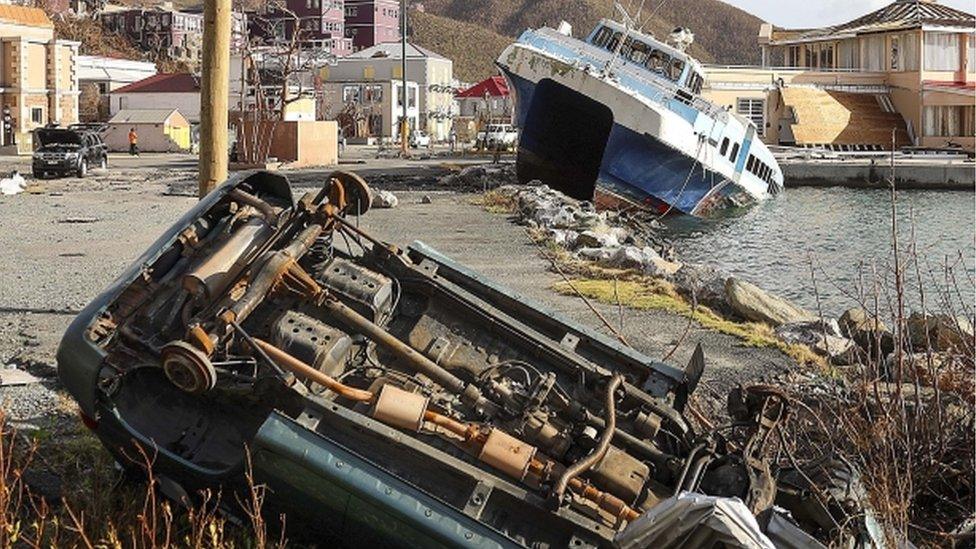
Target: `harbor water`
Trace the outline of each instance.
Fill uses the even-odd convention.
[[[803,187],[789,190],[734,217],[702,221],[678,217],[668,221],[678,254],[683,260],[709,265],[753,283],[777,295],[783,296],[816,313],[819,307],[825,315],[835,316],[858,303],[862,296],[881,296],[879,311],[894,311],[891,194],[889,190]],[[974,305],[974,247],[976,243],[976,218],[973,192],[904,190],[897,195],[899,245],[902,259],[911,260],[913,243],[919,258],[921,277],[913,264],[907,269],[905,298],[907,310],[919,310],[923,294],[927,310],[943,310],[935,304],[949,294],[952,308],[961,315],[960,304]],[[875,291],[874,280],[881,280],[880,291]],[[951,277],[946,277],[946,265],[950,267]]]

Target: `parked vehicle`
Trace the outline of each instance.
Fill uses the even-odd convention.
[[[431,144],[431,140],[430,136],[421,130],[415,130],[410,133],[409,139],[409,143],[410,147],[414,148],[429,147]]]
[[[518,131],[510,124],[488,124],[485,128],[478,133],[476,139],[476,144],[477,148],[488,150],[496,150],[494,149],[508,150],[514,148],[518,139]]]
[[[98,133],[84,128],[45,127],[34,131],[35,142],[39,145],[33,154],[32,171],[35,178],[42,178],[51,175],[57,176],[74,175],[78,177],[86,177],[90,168],[107,168],[107,147]]]

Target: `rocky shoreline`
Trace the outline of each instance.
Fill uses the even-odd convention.
[[[451,183],[462,181],[468,186],[475,186],[477,178],[491,177],[485,184],[496,202],[507,203],[516,222],[530,228],[548,245],[564,251],[572,258],[602,267],[627,271],[668,282],[687,300],[731,321],[758,323],[768,326],[785,345],[804,345],[834,366],[856,364],[873,357],[886,357],[895,351],[894,332],[874,314],[862,308],[849,308],[837,319],[821,317],[754,284],[710,267],[683,262],[666,236],[664,227],[654,218],[596,210],[592,203],[571,198],[544,185],[492,185],[508,176],[503,169],[487,175],[482,167],[462,171]],[[958,350],[973,339],[973,327],[969,319],[942,314],[912,313],[905,324],[904,354],[915,361],[922,352],[947,353]]]

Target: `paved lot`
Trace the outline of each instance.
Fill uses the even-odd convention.
[[[56,390],[54,356],[59,338],[73,315],[110,282],[166,228],[196,201],[190,196],[172,193],[174,189],[194,189],[193,157],[145,155],[139,158],[113,158],[109,169],[84,180],[70,179],[42,181],[34,192],[0,198],[0,330],[0,364],[21,367],[50,380],[45,384],[26,388],[4,389],[0,394],[5,409],[16,418],[29,421],[48,413],[56,398],[50,392]],[[431,177],[443,170],[436,161],[418,165],[371,163],[357,166],[383,184],[382,173],[405,168],[414,179],[397,180],[398,208],[373,211],[363,218],[363,225],[377,236],[404,246],[418,239],[519,292],[598,330],[607,331],[579,298],[557,295],[549,289],[559,280],[522,230],[501,215],[488,213],[474,203],[475,195],[432,189]],[[707,362],[704,390],[719,396],[734,382],[764,378],[788,368],[791,362],[779,352],[742,347],[739,340],[693,327],[671,361],[684,366],[699,341],[704,345]],[[686,330],[687,320],[664,312],[624,310],[622,332],[635,347],[656,359],[665,355]],[[291,173],[301,186],[313,185],[324,177],[326,170]],[[0,173],[7,173],[25,160],[0,161]],[[607,318],[619,319],[618,309],[597,304]],[[403,190],[411,184],[424,187],[421,191]],[[421,203],[424,195],[430,196],[430,203]],[[426,184],[417,174],[428,174]]]

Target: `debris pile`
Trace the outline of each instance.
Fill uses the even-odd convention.
[[[463,168],[459,172],[450,174],[439,179],[437,185],[458,188],[469,188],[487,190],[515,183],[517,179],[515,165],[510,163],[504,164],[480,164]]]
[[[575,200],[544,185],[517,186],[505,185],[495,191],[511,198],[515,204],[519,222],[529,227],[542,231],[546,238],[572,252],[575,258],[592,261],[610,268],[632,269],[648,275],[669,278],[681,268],[681,264],[674,260],[673,247],[660,236],[661,225],[653,220],[644,220],[610,211],[597,211],[591,202]]]

